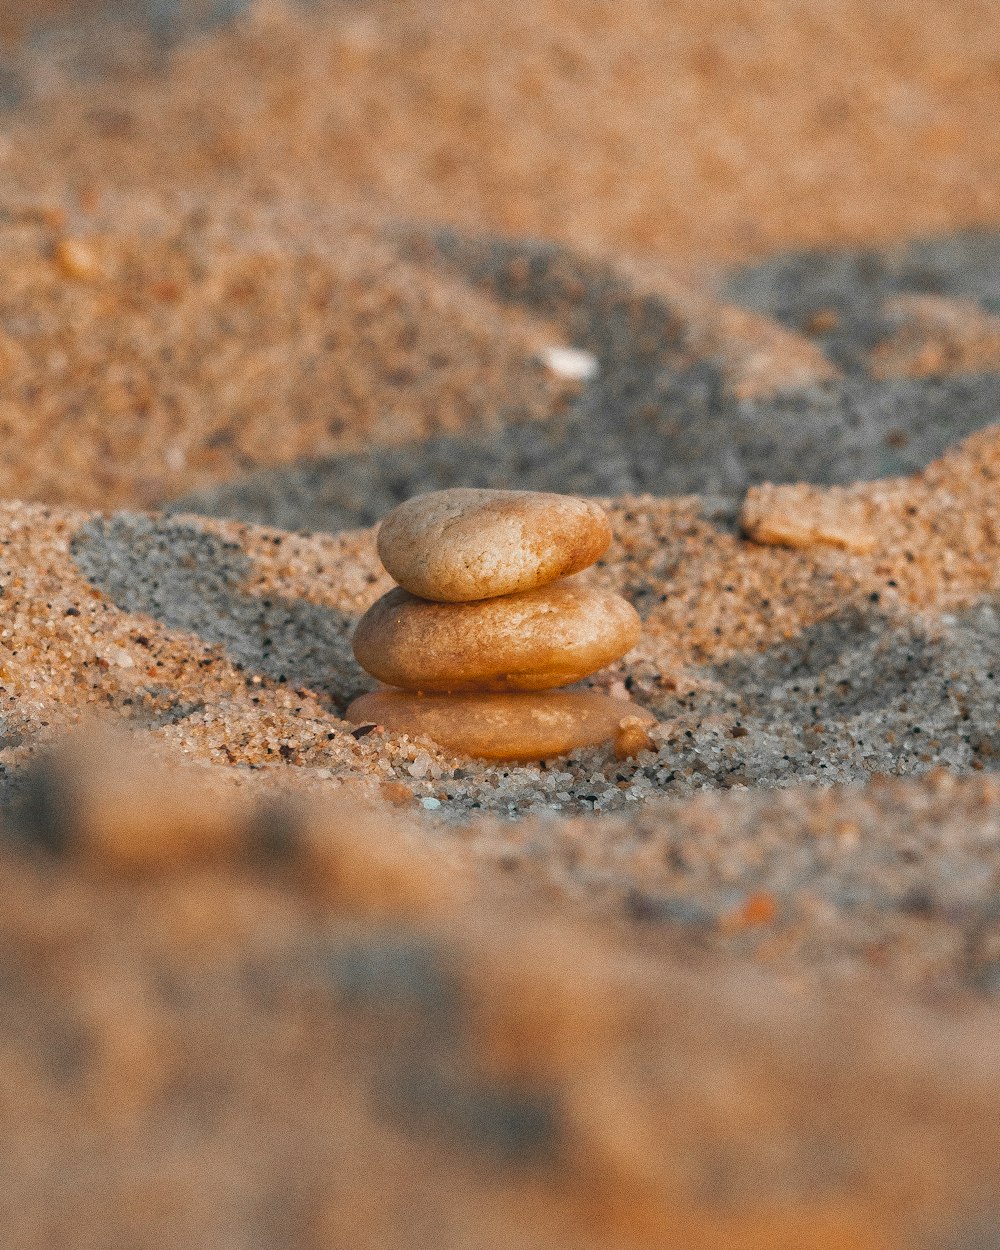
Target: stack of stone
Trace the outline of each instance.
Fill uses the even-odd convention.
[[[354,723],[379,723],[395,731],[426,735],[448,749],[482,758],[536,760],[607,740],[647,745],[645,727],[655,720],[631,702],[590,692],[553,691],[587,676],[624,655],[638,640],[641,625],[634,609],[619,595],[585,585],[572,577],[598,560],[613,537],[607,515],[595,503],[557,494],[455,488],[417,496],[398,507],[384,519],[378,537],[378,555],[399,586],[378,600],[359,622],[352,646],[361,667],[389,687],[355,699],[346,715]]]

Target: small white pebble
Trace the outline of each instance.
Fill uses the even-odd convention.
[[[81,281],[94,281],[102,275],[99,261],[92,247],[84,239],[64,238],[57,243],[54,250],[54,260],[65,277]]]
[[[430,810],[436,809],[441,807],[441,801],[434,797],[425,797],[419,800],[421,804],[425,809]]]
[[[108,663],[123,668],[130,668],[134,667],[134,662],[133,658],[127,651],[122,648],[112,645],[104,649],[103,657]]]
[[[426,775],[432,763],[430,755],[426,751],[421,751],[417,755],[413,763],[408,766],[407,771],[409,775],[415,778],[421,778]]]
[[[593,354],[581,349],[566,347],[552,347],[544,350],[542,354],[543,363],[557,376],[571,380],[585,382],[593,379],[599,373],[599,362]]]

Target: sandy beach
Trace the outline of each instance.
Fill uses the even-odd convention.
[[[995,121],[1000,29],[987,0],[749,5],[353,0],[313,3],[18,3],[0,18],[0,922],[0,1097],[5,1125],[2,1246],[624,1250],[991,1250],[1000,1239],[1000,148]],[[620,760],[607,745],[527,765],[472,759],[343,715],[374,683],[350,650],[356,622],[393,583],[376,556],[375,525],[403,499],[451,485],[553,491],[601,500],[615,537],[583,582],[625,596],[643,620],[639,646],[581,684],[656,716],[649,747]]]

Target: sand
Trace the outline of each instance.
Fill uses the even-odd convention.
[[[1000,165],[995,126],[997,27],[987,2],[742,6],[532,2],[528,5],[358,2],[309,5],[16,4],[3,16],[0,65],[0,822],[0,1094],[7,1124],[0,1244],[15,1246],[443,1247],[982,1250],[1000,1242],[997,1024],[1000,987]],[[412,493],[452,485],[554,490],[601,498],[616,535],[586,579],[631,601],[645,626],[637,649],[584,684],[656,714],[651,748],[624,760],[596,747],[543,766],[474,761],[342,716],[372,683],[350,654],[355,622],[392,583],[376,558],[373,523]],[[573,380],[551,368],[553,347],[591,352],[597,374]],[[103,748],[94,721],[127,732]],[[59,755],[74,730],[94,749]]]

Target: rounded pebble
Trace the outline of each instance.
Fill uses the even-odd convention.
[[[354,656],[365,670],[387,685],[420,692],[505,691],[541,690],[571,684],[620,658],[637,643],[642,625],[632,605],[616,594],[566,581],[522,594],[461,604],[433,603],[397,588],[380,598],[361,619],[353,637]]]
[[[462,488],[437,491],[416,496],[395,508],[382,522],[378,536],[378,554],[389,574],[405,589],[422,598],[446,602],[463,602],[528,591],[587,568],[607,550],[613,534],[606,513],[595,502],[553,493]]]
[[[616,759],[622,760],[636,756],[643,750],[656,751],[656,746],[647,731],[647,723],[641,716],[633,715],[620,722],[615,735],[614,746]]]
[[[656,717],[632,702],[593,692],[557,692],[542,694],[421,695],[399,690],[379,690],[359,697],[347,708],[346,719],[353,723],[376,723],[393,732],[427,736],[447,751],[477,758],[525,762],[563,755],[573,750],[615,741],[623,722],[654,726]]]

